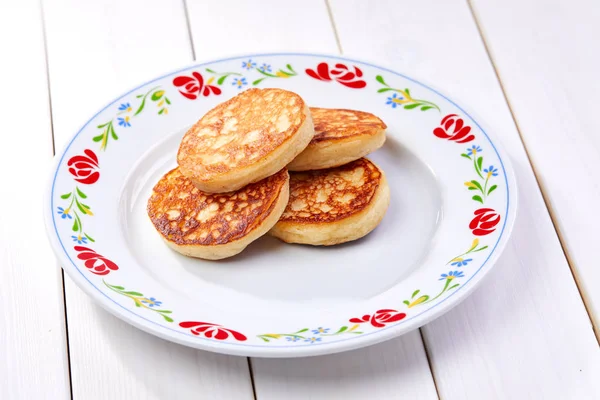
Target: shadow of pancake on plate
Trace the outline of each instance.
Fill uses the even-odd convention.
[[[255,183],[250,184],[239,190],[233,192],[214,194],[202,192],[186,177],[181,172],[179,168],[175,168],[164,175],[154,187],[147,204],[147,212],[153,225],[169,247],[183,255],[211,260],[217,260],[233,256],[244,250],[249,244],[269,231],[279,219],[288,203],[289,193],[289,175],[286,169]]]
[[[314,127],[315,135],[305,149],[287,166],[290,171],[301,171],[322,169],[340,166],[365,156],[380,148],[385,143],[387,126],[380,118],[368,112],[345,109],[335,109],[310,107]]]
[[[390,200],[390,192],[385,175],[374,163],[364,157],[343,166],[322,170],[290,173],[290,188],[289,201],[282,216],[269,233],[287,243],[330,246],[355,240],[365,236],[377,227],[386,213]]]

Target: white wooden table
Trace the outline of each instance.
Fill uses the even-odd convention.
[[[432,1],[356,0],[255,1],[151,0],[0,0],[0,399],[263,399],[600,399],[600,263],[594,254],[599,247],[600,205],[600,78],[600,3],[596,0],[551,1],[533,0],[436,0]],[[48,245],[43,228],[40,200],[55,145],[59,148],[89,116],[124,89],[185,64],[234,54],[267,51],[300,51],[337,53],[367,59],[430,82],[471,108],[498,133],[515,166],[520,194],[519,214],[511,243],[484,284],[460,306],[419,330],[376,346],[336,355],[302,359],[246,359],[193,350],[147,335],[101,310],[63,274]]]

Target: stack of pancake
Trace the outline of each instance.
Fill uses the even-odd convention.
[[[286,242],[313,245],[334,245],[358,239],[368,234],[380,223],[389,205],[390,191],[383,171],[364,156],[381,147],[385,141],[386,123],[371,113],[341,109],[309,108],[297,93],[279,89],[249,89],[210,110],[186,132],[180,144],[177,156],[178,167],[166,173],[154,187],[146,210],[157,231],[172,249],[187,256],[216,260],[233,256],[243,251],[251,242],[268,233]]]

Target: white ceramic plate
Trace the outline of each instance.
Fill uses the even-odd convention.
[[[196,348],[237,355],[268,357],[291,357],[333,353],[377,343],[413,330],[452,308],[467,295],[489,271],[507,242],[516,213],[516,186],[510,162],[493,137],[459,105],[428,86],[399,73],[364,62],[328,55],[294,54],[255,54],[194,65],[152,80],[120,96],[97,113],[76,134],[56,159],[44,202],[47,231],[56,254],[73,280],[108,311],[137,327],[165,339]],[[167,249],[146,215],[146,203],[152,188],[161,175],[176,165],[175,156],[180,139],[187,128],[214,106],[250,87],[277,87],[297,92],[312,106],[355,109],[373,112],[388,124],[388,138],[384,147],[369,156],[387,173],[393,199],[381,225],[366,237],[353,243],[327,248],[283,244],[272,237],[262,237],[238,256],[218,262],[187,258]]]

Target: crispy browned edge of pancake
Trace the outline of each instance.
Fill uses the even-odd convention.
[[[387,129],[387,126],[383,120],[375,114],[368,112],[359,110],[340,108],[313,107],[309,107],[313,121],[315,135],[309,144],[313,144],[325,141],[335,142],[336,141],[341,141],[351,137],[364,135],[371,136],[375,135],[383,130]],[[372,128],[371,130],[367,131],[354,132],[350,134],[345,134],[342,136],[333,138],[329,137],[320,137],[326,130],[321,128],[318,119],[316,120],[313,114],[313,110],[326,110],[329,112],[333,113],[337,111],[349,112],[357,114],[369,115],[375,118],[379,121],[379,124],[375,123],[365,124],[363,121],[358,123],[362,126],[368,126]],[[356,125],[357,122],[353,121],[352,125]],[[352,127],[347,130],[352,130]],[[322,122],[324,125],[326,122]]]
[[[216,105],[208,111],[186,131],[179,146],[176,158],[178,165],[180,165],[180,157],[183,150],[183,138],[189,135],[193,135],[199,129],[197,129],[207,115],[218,108],[225,108],[239,96],[252,92],[271,90],[277,90],[291,93],[299,97],[306,108],[307,105],[303,98],[298,94],[292,91],[278,88],[266,88],[262,89],[258,88],[250,88],[223,102]],[[217,167],[213,170],[219,174],[235,171],[242,170],[252,164],[245,164],[243,165],[238,165],[234,168],[228,167]],[[267,157],[271,153],[282,146],[290,140],[291,140],[294,135],[293,134],[288,136],[276,147],[272,149],[269,153],[263,154],[261,158]],[[306,121],[307,116],[305,112],[304,113],[305,108],[301,108],[301,121],[295,130],[298,131]],[[286,131],[292,129],[291,125]]]
[[[158,213],[151,204],[157,188],[169,175],[176,173],[180,173],[180,178],[186,180],[186,186],[190,191],[194,189],[198,190],[198,194],[192,195],[185,200],[179,199],[173,205],[178,205],[192,201],[192,197],[202,196],[200,195],[219,197],[231,195],[231,193],[216,193],[214,194],[202,192],[195,187],[191,181],[182,174],[177,166],[164,175],[154,186],[150,197],[147,204],[147,213],[153,225],[159,234],[166,240],[177,245],[184,246],[214,246],[232,243],[243,238],[255,229],[271,214],[288,179],[288,172],[285,168],[277,173],[262,180],[248,185],[236,192],[240,192],[251,190],[255,187],[262,185],[267,185],[267,187],[277,187],[276,193],[270,197],[270,201],[268,207],[260,206],[260,217],[255,219],[252,224],[243,224],[245,229],[239,229],[227,240],[222,241],[212,238],[212,235],[208,235],[207,238],[211,237],[213,241],[207,242],[203,239],[186,240],[182,239],[183,233],[180,228],[183,214],[177,218],[178,224],[175,233],[171,232],[169,225],[172,221],[167,218],[166,213]],[[169,234],[174,234],[178,235],[175,237],[170,237]],[[220,230],[220,238],[225,237]],[[242,202],[240,199],[235,202]]]
[[[366,210],[373,201],[377,194],[378,189],[380,188],[383,177],[383,171],[368,159],[363,157],[359,159],[338,167],[320,170],[315,170],[296,172],[290,171],[290,199],[288,204],[292,202],[292,191],[293,193],[292,179],[293,175],[300,174],[317,175],[321,175],[335,169],[340,170],[351,170],[361,166],[362,165],[371,165],[379,174],[379,176],[376,183],[374,183],[374,188],[371,197],[359,208],[355,208],[351,211],[342,215],[332,216],[326,219],[322,219],[318,218],[319,214],[311,214],[311,216],[307,218],[300,218],[290,217],[284,218],[283,214],[278,223],[309,224],[321,224],[334,223],[358,214]],[[359,198],[366,198],[367,194],[361,194]]]

